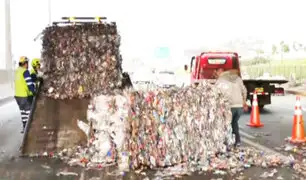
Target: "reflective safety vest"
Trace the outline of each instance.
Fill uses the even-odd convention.
[[[33,69],[31,69],[30,74],[30,75],[34,74],[37,75],[36,71]]]
[[[27,70],[25,69],[26,68],[20,67],[16,70],[15,75],[15,96],[18,97],[26,97],[31,96],[33,95],[31,91],[29,90],[28,86],[24,77],[24,72]]]
[[[35,75],[36,77],[35,83],[33,79],[33,83],[34,82],[36,87],[38,87],[38,83],[39,83],[37,75],[38,75],[36,71],[33,69],[31,69],[30,74],[32,78],[32,75]]]

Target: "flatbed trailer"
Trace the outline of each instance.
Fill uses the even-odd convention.
[[[253,97],[254,92],[256,91],[257,96],[258,100],[258,104],[260,108],[262,108],[266,105],[272,104],[271,103],[271,95],[275,93],[276,87],[275,89],[275,84],[284,84],[288,82],[287,80],[266,80],[250,79],[246,79],[248,80],[243,80],[245,86],[247,90],[247,100],[249,101],[249,105],[253,104],[252,103]],[[278,90],[284,92],[284,89],[282,88],[277,88]]]

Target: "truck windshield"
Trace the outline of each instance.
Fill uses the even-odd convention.
[[[208,64],[225,64],[226,62],[226,58],[222,58],[216,57],[217,58],[213,57],[209,57],[208,60]]]

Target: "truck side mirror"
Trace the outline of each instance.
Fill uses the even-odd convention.
[[[188,71],[188,65],[184,65],[184,70],[187,71]]]
[[[194,55],[191,59],[190,66],[190,72],[192,72],[193,65],[195,58],[195,57]]]

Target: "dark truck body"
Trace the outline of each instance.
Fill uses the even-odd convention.
[[[260,108],[262,108],[266,105],[271,104],[271,95],[274,94],[276,89],[274,84],[283,84],[289,82],[286,80],[261,80],[250,79],[246,80],[243,80],[245,86],[247,90],[247,100],[249,100],[251,104],[253,99],[253,94],[256,89],[257,92],[258,104]],[[284,92],[284,90],[280,88],[277,88],[280,90]]]
[[[216,79],[215,72],[218,68],[222,68],[226,70],[235,69],[239,70],[239,74],[241,77],[239,57],[237,52],[204,52],[197,56],[192,57],[190,65],[191,79],[191,83],[195,83],[201,80],[208,79]],[[245,86],[247,90],[247,100],[249,100],[251,105],[253,98],[253,94],[255,90],[257,91],[258,103],[259,107],[263,107],[266,105],[271,104],[271,95],[277,92],[284,92],[284,88],[275,88],[275,84],[283,84],[289,82],[286,80],[266,80],[248,79],[243,81]]]

